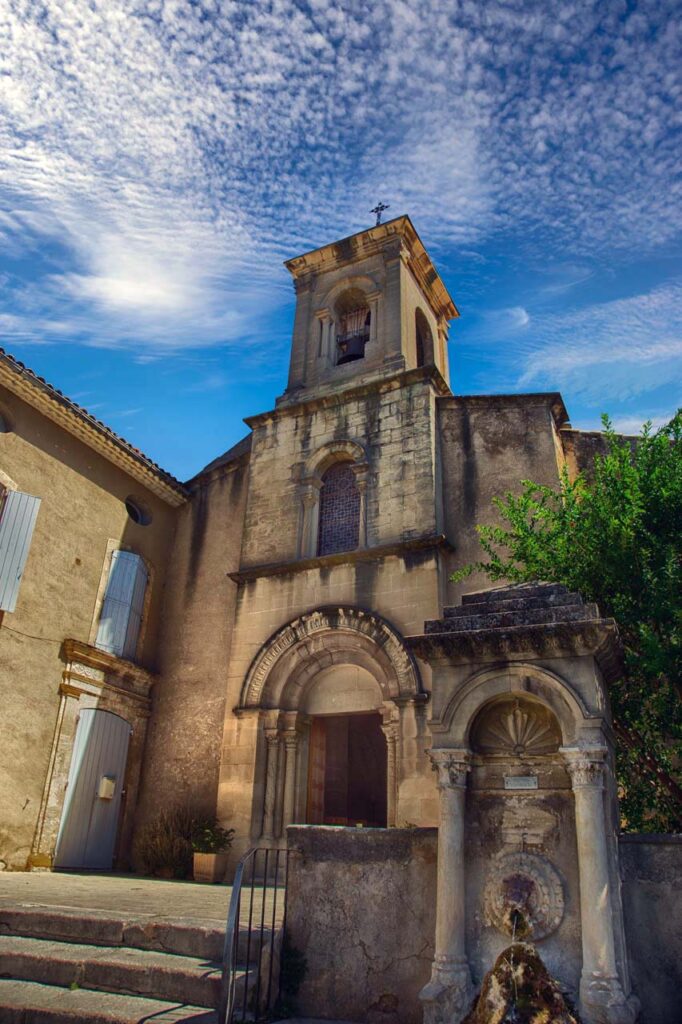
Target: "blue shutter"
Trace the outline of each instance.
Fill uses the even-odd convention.
[[[11,612],[15,610],[20,583],[31,542],[34,527],[41,499],[18,491],[9,491],[6,496],[0,520],[0,610]]]
[[[143,562],[139,555],[121,550],[117,550],[112,553],[112,558],[95,646],[121,657],[130,657],[134,656],[141,618],[147,575]]]
[[[123,657],[134,658],[141,625],[147,581],[147,572],[146,567],[142,559],[138,558],[133,586],[130,608],[130,612],[123,651]]]

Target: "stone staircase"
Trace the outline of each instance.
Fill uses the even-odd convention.
[[[581,622],[592,622],[600,618],[596,604],[584,603],[579,595],[570,591],[562,584],[532,584],[513,585],[464,595],[460,606],[445,607],[443,619],[426,621],[425,633],[446,633],[549,625],[558,623]]]
[[[186,1021],[195,1024],[218,1024],[224,930],[204,920],[142,920],[101,911],[18,905],[0,907],[0,1020],[5,1024],[58,1024],[81,1021],[90,1024],[172,1024]],[[243,1000],[248,977],[247,1001],[256,976],[240,969],[236,979],[236,997]],[[245,937],[240,931],[240,954],[244,955]]]

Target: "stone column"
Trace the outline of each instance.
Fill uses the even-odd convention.
[[[398,728],[397,723],[382,724],[382,730],[385,736],[387,745],[387,827],[395,827],[397,823],[397,756]]]
[[[466,956],[465,931],[466,901],[465,896],[464,839],[466,784],[469,769],[468,750],[433,750],[430,754],[433,770],[438,773],[440,813],[438,840],[437,894],[435,952],[431,980],[421,991],[425,1024],[459,1024],[469,1009],[474,994],[468,960]]]
[[[302,507],[302,517],[299,548],[299,557],[304,558],[314,557],[317,552],[317,539],[319,515],[319,505],[320,491],[322,484],[321,480],[315,477],[302,480],[300,486],[300,495]]]
[[[277,773],[279,749],[279,731],[275,729],[266,729],[267,755],[262,838],[270,840],[274,838],[275,811],[277,791]]]
[[[358,548],[363,549],[367,547],[367,488],[368,468],[365,463],[353,465],[352,469],[354,473],[356,484],[360,497],[360,506]]]
[[[574,794],[578,855],[583,963],[580,984],[580,1014],[585,1024],[633,1024],[637,1015],[637,1000],[625,998],[618,975],[614,937],[614,902],[610,884],[604,794],[605,748],[586,751],[565,752]]]
[[[282,833],[285,838],[287,826],[293,824],[295,819],[295,803],[296,781],[297,753],[299,736],[295,730],[287,730],[284,734],[285,756],[285,768]]]

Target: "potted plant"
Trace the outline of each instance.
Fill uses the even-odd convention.
[[[196,823],[192,833],[193,865],[194,880],[199,882],[216,883],[223,882],[227,867],[227,851],[231,845],[235,829],[225,829],[220,826],[215,818]]]

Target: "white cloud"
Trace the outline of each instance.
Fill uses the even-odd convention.
[[[682,206],[675,182],[676,154],[670,128],[680,98],[673,4],[663,0],[631,14],[616,4],[508,0],[497,2],[424,0],[418,9],[403,0],[238,3],[209,0],[194,5],[146,0],[85,4],[78,0],[10,1],[0,14],[0,115],[0,192],[5,199],[0,232],[6,252],[45,260],[40,281],[10,280],[4,291],[7,334],[24,341],[63,338],[148,351],[257,339],[260,320],[291,294],[279,259],[370,224],[369,209],[380,197],[391,204],[391,214],[410,212],[434,253],[511,235],[533,259],[550,244],[578,267],[609,252],[653,251],[676,237]]]
[[[674,282],[643,294],[554,314],[535,315],[532,336],[513,353],[525,368],[516,383],[520,390],[541,386],[558,387],[594,401],[609,398],[623,400],[682,379],[682,282]]]

